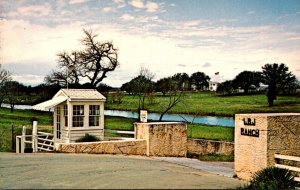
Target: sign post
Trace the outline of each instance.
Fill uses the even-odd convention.
[[[146,123],[147,122],[147,118],[148,114],[147,115],[147,110],[140,110],[140,122]]]

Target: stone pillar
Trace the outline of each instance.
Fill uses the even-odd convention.
[[[149,156],[184,157],[186,157],[187,149],[187,126],[185,123],[173,122],[151,122],[149,123],[134,123],[136,135],[136,139],[143,139],[147,141],[147,148],[146,155]]]
[[[240,179],[250,180],[254,173],[264,168],[275,164],[274,154],[276,153],[285,155],[300,156],[300,142],[299,138],[300,130],[300,113],[272,113],[268,114],[236,114],[235,117],[235,172]]]

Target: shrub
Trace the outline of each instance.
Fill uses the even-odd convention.
[[[85,136],[82,137],[76,140],[75,142],[91,142],[100,141],[100,138],[96,137],[95,135],[91,135],[87,133],[86,132]]]
[[[268,190],[275,189],[295,189],[296,183],[294,180],[294,176],[292,174],[289,170],[280,168],[272,167],[268,167],[255,173],[254,176],[250,182],[250,186],[249,184],[245,189],[270,189]]]

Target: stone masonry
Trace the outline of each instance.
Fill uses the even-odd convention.
[[[199,155],[206,155],[210,154],[225,155],[234,155],[234,143],[230,142],[219,141],[200,139],[188,139],[187,144],[187,153]]]
[[[271,113],[269,114],[236,114],[235,119],[235,171],[238,177],[246,180],[250,180],[254,173],[264,168],[275,164],[274,154],[276,153],[285,155],[300,156],[300,113]]]
[[[136,139],[142,139],[147,141],[147,147],[146,156],[157,156],[186,157],[187,151],[187,132],[186,134],[187,126],[185,123],[173,122],[152,122],[148,123],[134,123],[136,134]]]
[[[101,154],[117,154],[138,155],[146,155],[146,141],[144,140],[119,140],[117,141],[106,141],[96,142],[74,143],[62,143],[58,144],[57,152],[72,153],[80,153]]]

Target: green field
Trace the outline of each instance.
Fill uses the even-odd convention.
[[[0,151],[11,151],[12,137],[11,130],[13,125],[14,127],[15,135],[21,135],[22,127],[24,125],[28,129],[27,134],[31,133],[32,123],[33,120],[38,120],[38,129],[41,131],[52,132],[52,113],[46,112],[41,112],[25,110],[17,110],[11,114],[9,109],[5,108],[0,108]],[[234,128],[228,127],[214,126],[210,126],[198,124],[189,124],[187,134],[188,132],[188,137],[194,138],[198,138],[216,140],[233,141],[234,132]],[[133,122],[137,121],[134,119],[120,117],[105,116],[105,129],[118,130],[133,131]],[[119,134],[111,133],[105,133],[105,136],[120,136]]]
[[[245,95],[235,96],[218,96],[213,92],[197,92],[193,93],[186,93],[182,102],[181,102],[168,113],[180,113],[200,115],[232,116],[237,113],[251,113],[268,112],[272,113],[279,112],[300,112],[300,96],[278,96],[275,102],[275,106],[269,107],[267,102],[267,98],[265,94],[251,95],[243,96]],[[106,105],[106,109],[126,110],[135,111],[138,109],[138,96],[133,96],[127,95],[123,97],[121,104],[115,103],[111,103],[111,96],[109,93],[108,98]],[[151,112],[155,112],[159,113],[165,108],[168,103],[168,97],[160,95],[156,95],[151,104],[147,98],[146,103],[146,109]]]
[[[6,108],[0,108],[0,152],[3,151],[9,151],[11,150],[12,138],[12,127],[13,125],[15,135],[21,135],[22,131],[22,126],[26,126],[27,130],[28,129],[27,133],[31,133],[32,123],[32,121],[37,120],[38,122],[39,130],[41,130],[46,132],[50,132],[53,130],[50,126],[52,122],[52,113],[27,110],[16,110],[12,113],[11,114],[10,109]]]
[[[173,113],[180,113],[200,115],[209,115],[232,116],[237,113],[273,112],[300,112],[300,96],[279,96],[275,102],[275,107],[268,107],[266,97],[265,95],[232,96],[216,96],[216,93],[204,92],[200,93],[187,93],[184,98],[185,99],[170,111]],[[33,119],[38,121],[39,130],[51,132],[52,130],[52,123],[53,121],[51,112],[44,112],[24,110],[15,110],[12,114],[8,108],[0,108],[0,151],[7,151],[11,150],[11,143],[12,136],[11,131],[12,125],[14,126],[15,134],[20,136],[22,127],[24,125],[30,130]],[[198,138],[215,140],[234,141],[234,128],[217,126],[211,126],[199,124],[188,124],[188,137],[193,138]],[[133,130],[133,123],[135,119],[116,117],[111,117],[105,116],[105,128],[113,130]],[[134,97],[128,95],[123,98],[121,104],[111,103],[109,94],[105,109],[115,109],[136,111],[138,107],[138,97]],[[147,109],[151,112],[161,112],[168,102],[168,97],[157,95],[152,102],[146,102]],[[114,133],[106,133],[105,136],[120,136]]]

